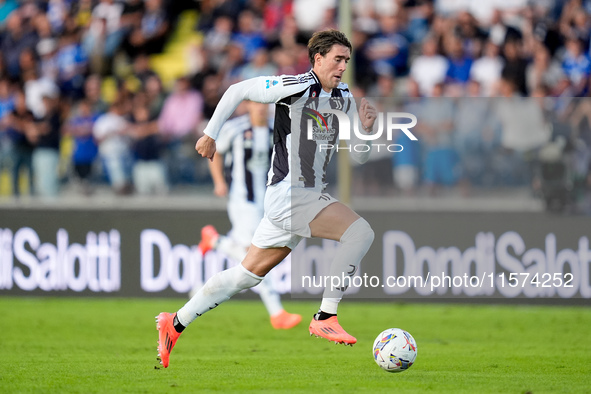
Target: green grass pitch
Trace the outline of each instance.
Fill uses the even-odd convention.
[[[121,393],[261,392],[416,393],[520,393],[591,392],[591,309],[582,307],[548,307],[375,303],[344,300],[339,310],[340,323],[359,340],[354,347],[338,346],[308,335],[307,324],[319,302],[285,301],[286,309],[303,314],[303,323],[289,331],[273,331],[262,302],[233,300],[200,318],[183,333],[171,356],[169,369],[155,369],[157,333],[153,317],[162,311],[174,311],[185,302],[181,299],[1,298],[0,302],[0,393]],[[392,326],[408,330],[417,340],[418,356],[415,364],[407,372],[392,374],[382,371],[372,360],[372,343],[379,332]]]

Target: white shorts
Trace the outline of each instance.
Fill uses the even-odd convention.
[[[237,244],[243,247],[248,248],[251,244],[255,231],[263,216],[263,208],[255,203],[242,200],[236,200],[230,199],[228,203],[228,213],[232,228],[226,236],[230,238]]]
[[[267,187],[264,204],[265,211],[264,216],[256,230],[251,243],[260,248],[282,247],[286,246],[293,250],[304,237],[308,238],[312,235],[309,224],[325,207],[339,201],[328,194],[311,189],[303,188],[293,188],[289,182],[282,182]]]

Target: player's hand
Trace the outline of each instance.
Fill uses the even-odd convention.
[[[366,98],[362,98],[361,101],[359,111],[360,121],[366,132],[373,130],[373,126],[377,117],[377,111],[375,107],[370,104]]]
[[[195,148],[198,153],[203,157],[208,158],[212,161],[216,150],[216,144],[215,140],[208,136],[204,134],[197,142]]]
[[[218,197],[224,197],[228,195],[228,188],[227,183],[223,182],[219,182],[214,184],[214,194]]]

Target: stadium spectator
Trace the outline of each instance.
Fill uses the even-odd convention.
[[[527,62],[524,58],[522,52],[522,40],[510,39],[503,44],[503,52],[505,63],[500,75],[507,80],[511,80],[513,85],[517,88],[518,93],[524,96],[528,95],[526,83],[526,72]]]
[[[463,55],[467,56],[469,59],[473,59],[479,56],[482,51],[483,44],[486,39],[486,34],[478,25],[476,18],[468,11],[460,11],[456,17],[456,26],[454,30],[454,35],[460,39],[463,50]]]
[[[201,90],[204,99],[203,114],[203,120],[209,121],[215,109],[221,98],[221,83],[220,78],[217,74],[213,74],[205,77],[203,82],[203,86]]]
[[[46,38],[39,41],[36,48],[36,51],[39,57],[39,64],[40,76],[55,81],[58,79],[58,73],[59,73],[57,57],[58,44],[58,40],[54,38]],[[80,77],[83,81],[83,76]]]
[[[145,12],[146,5],[144,0],[126,0],[120,3],[124,4],[123,5],[123,9],[121,13],[121,25],[126,26],[126,30],[130,31],[136,28],[140,27],[142,18]],[[123,41],[126,41],[129,37],[127,34]],[[128,50],[127,46],[125,49]]]
[[[91,103],[87,100],[81,100],[78,104],[76,110],[73,115],[64,126],[64,135],[72,138],[74,145],[72,156],[72,163],[74,179],[78,183],[80,191],[85,195],[90,195],[93,191],[93,185],[90,183],[93,175],[93,166],[98,153],[98,148],[93,136],[93,129],[94,123],[98,116],[93,114]]]
[[[470,70],[470,79],[478,83],[480,86],[482,96],[489,97],[495,95],[498,89],[498,85],[501,75],[504,62],[500,55],[500,47],[491,41],[486,41],[484,48],[484,52],[483,56],[478,58],[474,61]]]
[[[589,78],[591,74],[591,60],[589,56],[584,53],[584,42],[578,37],[571,36],[566,39],[565,49],[566,49],[563,60],[562,67],[570,82],[571,89],[573,96],[583,96],[588,92],[589,84]]]
[[[515,82],[511,79],[502,78],[501,83],[501,92],[503,99],[495,102],[494,110],[501,127],[500,145],[503,149],[503,160],[499,163],[502,167],[498,169],[507,184],[525,184],[533,182],[533,171],[539,149],[550,141],[550,132],[544,116],[544,112],[539,102],[520,95]]]
[[[84,85],[84,100],[88,101],[89,105],[90,105],[93,116],[97,116],[105,113],[108,109],[109,105],[103,100],[102,95],[101,89],[102,79],[99,75],[95,74],[90,74],[86,79]]]
[[[280,30],[282,25],[286,19],[291,17],[292,3],[291,1],[283,0],[275,0],[262,3],[264,6],[262,13],[264,25],[264,34],[268,37],[275,35]]]
[[[41,13],[35,18],[37,19],[41,18],[46,20],[52,31],[58,32],[62,31],[64,27],[64,23],[67,17],[69,11],[70,5],[68,0],[48,0],[47,3],[47,8],[45,13]]]
[[[406,5],[409,9],[408,14],[408,24],[407,33],[411,43],[419,43],[423,41],[429,33],[430,25],[434,15],[434,2],[430,0],[416,0],[413,5],[412,2],[407,2]]]
[[[398,129],[396,136],[395,143],[403,146],[403,150],[392,155],[392,173],[394,184],[405,195],[410,196],[415,195],[421,179],[421,148],[420,141],[409,141],[407,137]],[[407,97],[403,104],[404,111],[412,114],[416,116],[420,116],[420,112],[423,101],[421,98],[417,82],[410,79],[407,88]]]
[[[132,30],[128,39],[131,48],[127,49],[132,58],[138,53],[152,54],[161,52],[163,48],[170,29],[169,18],[163,4],[163,0],[147,0],[144,2],[145,8],[142,14],[140,22],[138,26]]]
[[[420,108],[420,112],[416,115],[419,121],[416,129],[420,136],[421,146],[423,150],[423,179],[430,195],[437,195],[442,187],[450,187],[455,185],[459,178],[459,158],[453,146],[453,135],[454,131],[453,116],[455,108],[452,98],[443,98],[444,84],[438,84],[434,86],[431,98],[424,101]]]
[[[44,107],[43,117],[34,119],[33,126],[28,134],[28,139],[34,146],[32,157],[32,163],[35,194],[43,198],[55,198],[59,195],[60,177],[59,171],[61,128],[62,123],[59,105],[59,96],[57,91],[43,92],[42,103]]]
[[[238,18],[237,31],[232,37],[232,42],[239,46],[242,50],[245,61],[249,62],[252,60],[258,50],[263,48],[266,46],[266,42],[262,32],[262,27],[261,20],[255,16],[253,12],[247,9],[240,13]]]
[[[369,40],[364,51],[371,61],[375,74],[384,74],[388,73],[398,76],[405,76],[408,72],[409,42],[402,33],[403,29],[401,18],[396,15],[385,15],[379,17],[379,32]]]
[[[14,104],[15,98],[8,78],[0,78],[0,172],[6,169],[10,174],[11,168],[11,159],[15,148],[8,132],[8,128],[10,124],[10,113],[14,110],[15,102]]]
[[[56,57],[57,69],[58,69],[57,82],[63,97],[76,100],[82,98],[84,93],[84,79],[88,72],[88,59],[84,51],[80,42],[80,33],[78,29],[66,32],[60,36],[59,47]]]
[[[528,91],[532,92],[542,85],[548,89],[551,96],[560,96],[569,83],[565,73],[558,62],[551,58],[549,50],[543,44],[539,44],[535,46],[533,61],[528,64],[526,71],[526,78]]]
[[[31,73],[38,74],[39,66],[34,48],[26,48],[20,53],[19,60],[19,68],[21,76],[21,80],[25,80],[24,76]]]
[[[222,0],[218,1],[204,1],[200,6],[201,15],[196,25],[196,30],[201,31],[209,31],[214,25],[216,20],[221,17],[228,17],[233,21],[237,20],[238,15],[243,7],[240,3],[233,1]]]
[[[482,96],[480,83],[472,79],[467,86],[467,96],[458,99],[454,113],[454,126],[453,143],[461,161],[460,180],[462,191],[466,196],[470,191],[470,187],[474,184],[482,184],[487,175],[485,172],[490,161],[494,142],[490,141],[494,123],[491,107],[491,100],[477,99]]]
[[[457,96],[463,95],[465,86],[469,79],[472,65],[472,60],[464,51],[461,40],[458,36],[451,34],[444,37],[444,46],[446,50],[446,54],[448,61],[445,83],[449,92],[458,92],[451,95]]]
[[[20,181],[21,171],[26,167],[29,193],[33,194],[33,172],[32,161],[33,145],[29,139],[34,125],[34,117],[32,112],[27,108],[25,96],[23,90],[16,90],[14,100],[14,108],[9,116],[7,128],[6,132],[12,148],[9,159],[11,168],[12,191],[15,196],[20,196],[23,192],[20,187]]]
[[[588,15],[589,10],[585,10],[580,1],[567,1],[564,7],[559,21],[560,31],[564,37],[575,37],[582,41],[584,51],[589,50],[589,45],[591,22]]]
[[[174,91],[166,99],[158,120],[158,129],[166,147],[165,158],[169,179],[172,184],[177,184],[181,182],[195,182],[195,162],[193,158],[194,139],[199,136],[197,129],[202,119],[203,103],[203,97],[198,91],[191,89],[189,77],[182,77],[176,80]]]
[[[89,26],[82,38],[82,45],[88,57],[93,59],[92,65],[94,72],[109,70],[111,65],[110,63],[125,36],[127,27],[129,27],[122,23],[123,5],[113,0],[101,0],[93,9]]]
[[[293,4],[293,15],[297,24],[298,29],[308,36],[309,36],[315,31],[330,27],[334,22],[334,13],[337,6],[337,0],[296,0]]]
[[[418,84],[420,94],[426,97],[430,96],[436,84],[444,83],[449,65],[445,57],[438,54],[438,44],[434,36],[430,36],[425,39],[422,44],[422,53],[417,57],[413,61],[410,68],[410,78]]]
[[[151,68],[150,64],[150,60],[149,56],[145,53],[139,53],[134,59],[132,63],[132,69],[133,77],[139,80],[139,81],[144,89],[146,82],[148,78],[155,76],[157,77],[157,73]]]
[[[244,65],[241,69],[239,73],[239,80],[249,79],[257,76],[266,75],[274,75],[277,71],[277,67],[270,62],[268,50],[264,48],[259,48],[255,53],[251,61]]]
[[[233,21],[229,16],[221,15],[214,20],[212,28],[207,30],[205,33],[203,48],[207,55],[208,61],[212,66],[217,68],[222,62],[227,45],[229,44],[232,38],[232,33],[234,25]]]
[[[130,133],[133,140],[132,144],[132,148],[134,155],[134,161],[132,175],[133,182],[135,189],[140,195],[165,194],[168,192],[168,185],[166,171],[166,167],[161,159],[162,144],[158,132],[158,123],[156,117],[150,117],[150,112],[147,103],[147,99],[144,92],[135,96],[131,119],[132,118]]]
[[[31,48],[35,48],[38,40],[37,34],[30,28],[29,24],[25,22],[21,16],[22,12],[19,8],[10,13],[7,21],[5,30],[0,45],[0,53],[6,66],[7,74],[13,79],[17,79],[20,75],[21,71],[19,61],[22,52]]]
[[[43,118],[46,113],[46,106],[43,101],[43,97],[47,96],[50,97],[56,97],[59,93],[59,89],[53,80],[39,76],[36,67],[33,67],[25,72],[22,76],[24,84],[23,88],[25,93],[27,106],[36,118]]]
[[[128,121],[124,117],[128,112],[129,108],[129,104],[124,101],[116,101],[111,104],[108,112],[98,117],[93,127],[93,135],[98,144],[99,152],[101,158],[109,181],[114,191],[119,195],[126,195],[131,193],[132,189],[130,169],[132,161],[131,152],[131,142],[128,131],[129,125]]]
[[[160,114],[162,110],[166,96],[163,90],[162,83],[160,79],[157,75],[149,76],[145,81],[143,90],[146,95],[146,100],[149,111],[149,116],[152,120],[152,118],[157,118]]]
[[[497,8],[492,11],[490,22],[488,25],[489,35],[489,39],[495,44],[502,47],[507,41],[520,41],[523,36],[520,30],[505,22],[504,10]]]

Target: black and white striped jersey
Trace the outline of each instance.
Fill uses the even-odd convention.
[[[273,138],[273,151],[267,184],[272,185],[285,180],[291,182],[293,187],[303,187],[321,190],[325,187],[326,168],[335,150],[331,148],[319,149],[319,141],[307,139],[305,114],[312,109],[329,123],[334,122],[336,118],[321,112],[322,102],[328,103],[332,109],[338,109],[346,113],[352,124],[356,107],[351,94],[346,84],[341,83],[329,93],[325,91],[313,70],[306,73],[293,76],[286,75],[270,77],[257,77],[234,84],[224,94],[204,132],[207,135],[217,140],[219,131],[227,118],[231,115],[242,100],[276,104]],[[369,150],[358,152],[351,149],[351,157],[362,164],[369,156]],[[326,141],[325,147],[338,146],[338,132],[332,134],[332,139]],[[328,128],[335,131],[335,124],[327,124]],[[369,144],[369,141],[360,141],[364,144]]]
[[[229,200],[240,200],[254,203],[262,207],[266,185],[266,178],[270,163],[272,130],[269,126],[259,127],[253,127],[250,120],[250,116],[246,114],[227,121],[222,128],[216,141],[217,151],[224,156],[225,177],[229,187]]]

